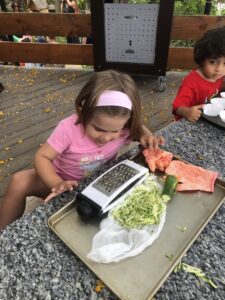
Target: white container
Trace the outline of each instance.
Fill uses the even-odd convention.
[[[213,103],[209,104],[206,104],[203,109],[204,114],[208,116],[215,117],[213,116],[218,116],[221,111],[223,111],[223,109],[224,109],[222,105]]]
[[[224,110],[219,113],[221,114],[219,114],[222,121],[225,122],[225,110]]]
[[[214,104],[218,104],[223,106],[223,109],[225,109],[225,98],[213,98],[209,101]]]
[[[225,98],[225,92],[221,92],[220,95],[221,97]]]

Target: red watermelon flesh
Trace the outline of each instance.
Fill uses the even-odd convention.
[[[214,191],[214,187],[215,181],[218,176],[218,173],[213,171],[207,170],[206,169],[189,164],[187,164],[181,161],[175,160],[173,160],[166,169],[165,172],[168,175],[173,175],[177,177],[179,181],[179,183],[177,186],[177,191],[184,191],[199,190],[208,192],[212,192]]]
[[[149,169],[153,172],[155,172],[156,169],[160,169],[158,170],[163,171],[167,168],[173,157],[173,154],[167,151],[160,149],[161,148],[152,147],[151,149],[147,148],[143,151],[143,154],[145,158],[147,165],[148,163]]]

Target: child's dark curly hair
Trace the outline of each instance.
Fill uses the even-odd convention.
[[[207,31],[200,40],[197,41],[194,47],[194,60],[199,66],[203,63],[205,59],[211,58],[216,59],[224,56],[225,58],[225,26]]]

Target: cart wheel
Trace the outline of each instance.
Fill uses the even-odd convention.
[[[167,83],[167,81],[166,76],[159,76],[158,79],[158,89],[161,93],[162,92],[165,90]]]

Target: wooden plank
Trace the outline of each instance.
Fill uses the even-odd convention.
[[[23,34],[36,35],[59,36],[68,36],[72,35],[76,36],[85,37],[89,36],[91,33],[91,14],[51,14],[29,13],[0,13],[0,34]]]
[[[173,17],[171,33],[171,39],[174,40],[195,40],[200,38],[204,33],[206,31],[210,29],[218,27],[225,26],[225,16],[210,16],[202,15],[200,16],[175,16]]]
[[[61,118],[68,112],[73,113],[74,111],[74,101],[78,93],[93,72],[83,72],[82,76],[78,76],[74,77],[72,72],[68,72],[68,77],[58,75],[58,78],[52,81],[49,77],[44,75],[44,69],[41,73],[43,78],[45,78],[45,83],[40,79],[34,83],[34,85],[23,89],[25,89],[26,94],[22,95],[22,91],[18,88],[18,91],[14,91],[10,90],[10,95],[13,100],[12,102],[4,97],[4,102],[10,103],[9,107],[2,109],[4,116],[0,120],[1,131],[0,136],[0,152],[6,146],[12,147],[12,146],[17,145],[17,141],[22,138],[24,140],[38,133],[38,131],[42,131],[55,125],[57,121]],[[5,135],[7,138],[7,145],[5,145]],[[1,153],[1,157],[5,159],[4,153]],[[59,80],[63,80],[64,77],[65,83],[59,82]],[[40,118],[43,119],[41,123],[39,122]],[[16,93],[18,97],[14,97]]]
[[[4,149],[3,143],[5,135],[7,135],[7,146],[11,147],[17,144],[19,139],[27,139],[31,137],[29,136],[35,135],[40,131],[46,130],[46,128],[51,128],[62,118],[68,113],[72,114],[75,110],[74,109],[74,102],[75,96],[87,80],[88,76],[87,78],[78,85],[77,83],[75,91],[72,86],[67,88],[67,91],[63,90],[60,91],[61,95],[55,98],[53,101],[46,103],[43,100],[44,96],[35,97],[35,100],[30,101],[30,105],[24,101],[24,103],[29,105],[24,105],[22,110],[17,109],[17,115],[12,107],[11,111],[13,113],[8,117],[2,120],[1,125],[0,146],[0,150]],[[2,159],[5,159],[4,153],[1,154]],[[71,97],[71,92],[72,88],[74,91]],[[41,117],[42,122],[39,121]],[[47,112],[44,111],[48,108]],[[29,129],[32,128],[32,131]]]
[[[36,70],[32,69],[28,70],[21,68],[17,77],[18,70],[9,69],[11,74],[4,73],[2,77],[0,76],[1,79],[7,86],[8,78],[14,78],[14,86],[17,86],[17,90],[10,87],[7,95],[10,99],[12,97],[16,103],[11,102],[11,107],[8,108],[8,112],[18,112],[18,114],[10,115],[0,120],[2,137],[0,143],[1,160],[6,160],[5,164],[0,166],[0,178],[1,182],[0,189],[0,197],[3,196],[8,180],[8,175],[25,168],[30,167],[35,153],[40,143],[44,142],[52,130],[61,119],[71,114],[74,110],[74,100],[75,96],[88,79],[93,72],[88,71],[66,70],[65,71],[57,70],[51,71],[42,69],[37,79],[32,86],[25,87],[21,90],[20,82],[22,76],[30,74],[31,79],[36,77]],[[50,105],[53,110],[49,113],[43,113],[43,108]],[[54,99],[45,104],[46,96],[54,96]],[[5,98],[6,93],[1,94],[2,102],[10,102]],[[27,105],[23,105],[19,108],[15,108],[14,104],[20,104],[20,101]],[[17,98],[23,91],[25,99]],[[22,143],[17,143],[20,138]],[[6,146],[10,148],[7,151]]]
[[[192,69],[196,66],[193,59],[193,48],[169,48],[169,53],[168,57],[167,70],[174,69]]]
[[[20,32],[38,35],[66,35],[73,34],[81,36],[90,34],[91,30],[91,19],[90,15],[57,14],[21,13],[0,13],[0,34]],[[92,45],[73,45],[51,44],[21,43],[10,43],[2,42],[0,45],[0,61],[16,62],[14,61],[41,63],[76,64],[93,65],[93,49]],[[183,39],[187,40],[198,39],[206,30],[225,25],[225,16],[174,16],[172,26],[171,39]],[[182,69],[190,69],[194,67],[193,56],[193,50],[186,48],[170,48],[169,53],[167,69],[179,68]]]
[[[75,95],[79,92],[80,86],[77,86],[80,82],[84,84],[86,79],[93,71],[83,71],[71,70],[57,69],[58,75],[56,76],[56,71],[47,70],[43,67],[38,70],[36,69],[18,68],[12,75],[14,76],[7,76],[7,81],[5,81],[5,76],[0,76],[0,81],[4,82],[5,87],[4,94],[4,101],[1,101],[1,111],[15,113],[22,111],[27,107],[36,106],[37,104],[44,103],[51,105],[53,103],[57,100],[61,101],[60,98],[65,96],[64,100],[68,100],[69,97],[74,99]],[[7,115],[7,118],[0,118],[0,123],[2,127],[5,122],[11,123],[11,115]],[[15,82],[15,78],[19,80],[19,83]],[[14,77],[14,82],[10,80]],[[73,88],[76,83],[76,89]],[[68,94],[72,91],[72,93]]]
[[[26,57],[26,62],[41,63],[47,63],[74,64],[89,65],[93,65],[93,45],[66,45],[62,44],[58,45],[52,44],[21,43],[2,42],[0,46],[0,60],[13,62],[14,61],[24,61],[24,57]],[[193,61],[193,48],[170,48],[168,58],[167,69],[172,69],[176,68],[185,69],[192,69],[195,65]]]
[[[24,62],[42,63],[55,64],[53,63],[62,64],[68,64],[89,65],[93,65],[93,52],[92,45],[69,44],[53,44],[31,43],[22,43],[0,42],[0,61],[15,62],[15,61]]]
[[[20,33],[34,35],[67,36],[71,35],[80,36],[87,36],[91,34],[91,14],[49,14],[31,13],[33,14],[25,13],[0,13],[0,34],[18,34]],[[212,16],[201,15],[197,16],[173,16],[171,32],[171,39],[176,40],[195,40],[202,36],[205,31],[216,27],[225,26],[225,16]]]

